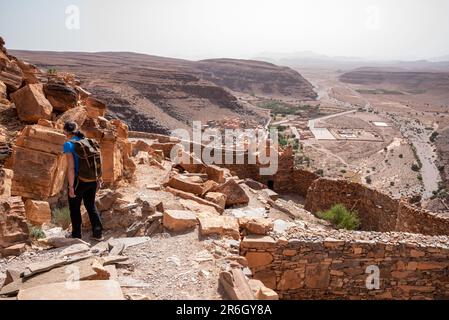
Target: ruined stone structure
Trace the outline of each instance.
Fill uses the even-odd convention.
[[[361,221],[361,230],[388,232],[389,231],[396,231],[418,233],[429,235],[449,235],[449,218],[442,214],[433,213],[423,209],[415,207],[403,201],[393,199],[387,195],[375,190],[366,187],[358,183],[351,182],[344,180],[338,180],[321,178],[314,181],[311,185],[307,193],[305,209],[313,213],[326,210],[338,203],[343,204],[346,208],[356,211]]]
[[[438,241],[438,237],[433,237],[396,233],[340,232],[314,234],[301,230],[290,239],[280,238],[276,240],[267,236],[248,236],[241,242],[240,253],[246,257],[255,279],[261,280],[266,286],[275,290],[282,299],[436,299],[449,299],[449,284],[447,280],[447,271],[449,267],[449,248],[446,243]],[[377,270],[379,270],[378,287],[375,279]]]

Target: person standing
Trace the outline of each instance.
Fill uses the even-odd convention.
[[[95,204],[96,194],[102,184],[101,173],[101,158],[100,149],[96,141],[92,139],[87,139],[83,133],[78,129],[78,125],[74,122],[69,121],[64,124],[64,133],[68,139],[63,146],[63,151],[67,160],[68,194],[68,198],[72,228],[72,232],[71,236],[74,238],[82,238],[82,233],[81,202],[83,201],[84,206],[87,210],[92,228],[92,239],[100,241],[103,239],[102,232],[103,229],[100,216]]]

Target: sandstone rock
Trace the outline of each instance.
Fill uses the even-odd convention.
[[[22,254],[22,253],[26,251],[26,244],[24,243],[19,243],[21,244],[16,244],[14,245],[3,249],[2,253],[5,257],[12,256],[18,256]]]
[[[220,273],[219,281],[221,285],[224,289],[230,299],[235,300],[255,300],[254,296],[244,274],[240,269],[234,268],[229,272],[225,271]]]
[[[271,289],[266,287],[262,282],[262,281],[255,279],[250,279],[248,282],[255,297],[259,300],[279,300],[279,296],[278,295],[275,291]]]
[[[43,90],[47,99],[53,107],[54,110],[60,111],[64,112],[76,106],[78,101],[78,96],[77,91],[65,84],[53,83],[48,83],[43,86]]]
[[[183,176],[175,176],[171,177],[167,184],[169,186],[176,189],[192,193],[196,195],[201,195],[203,192],[203,186],[200,184],[190,182],[182,177]]]
[[[135,156],[140,152],[142,151],[148,153],[151,149],[152,151],[151,145],[146,142],[142,140],[138,140],[132,143],[132,155]]]
[[[218,187],[218,183],[212,180],[207,180],[207,181],[203,183],[203,187],[202,196],[203,196],[215,188]]]
[[[40,72],[40,70],[35,66],[26,62],[19,60],[15,60],[16,63],[21,70],[22,71],[23,79],[23,83],[26,84],[34,84],[39,83],[39,80],[37,76]]]
[[[11,61],[5,54],[3,51],[0,51],[0,79],[6,86],[9,91],[14,91],[20,88],[22,84],[23,80],[23,75],[22,71],[15,61]]]
[[[184,231],[196,226],[198,222],[196,216],[193,212],[182,210],[165,210],[163,217],[163,226],[171,231],[177,232]]]
[[[44,97],[43,89],[41,84],[30,84],[32,85],[27,85],[19,90],[11,94],[11,98],[14,103],[16,107],[19,119],[25,122],[36,123],[41,118],[50,119],[53,108],[49,101]]]
[[[13,175],[13,171],[8,169],[2,168],[0,168],[0,198],[3,197],[10,197],[11,195],[11,188]]]
[[[97,280],[95,281],[80,281],[72,284],[74,286],[67,286],[66,282],[46,284],[27,289],[20,290],[18,296],[18,300],[125,300],[119,283],[114,280],[104,280],[106,281]]]
[[[6,272],[6,277],[4,281],[3,286],[5,286],[16,281],[18,281],[20,280],[20,276],[22,271],[18,269],[7,269]]]
[[[86,107],[81,106],[70,109],[62,114],[58,119],[57,121],[57,125],[62,129],[64,125],[64,123],[68,121],[72,121],[78,124],[79,127],[82,127],[88,116],[87,110]]]
[[[52,218],[50,206],[48,202],[44,201],[40,201],[29,199],[25,201],[25,209],[27,220],[33,224],[37,225],[41,225],[45,223],[51,222],[51,218]]]
[[[222,193],[216,192],[208,192],[205,196],[204,198],[207,200],[217,204],[218,205],[224,209],[226,204],[226,195]]]
[[[208,179],[212,180],[218,183],[224,183],[225,181],[224,174],[224,170],[214,165],[209,165],[206,167],[206,171],[208,178]]]
[[[117,137],[123,139],[127,139],[129,134],[129,129],[127,125],[123,122],[117,119],[113,119],[109,121],[115,128],[117,133]]]
[[[41,199],[53,196],[60,192],[63,186],[66,168],[66,161],[62,151],[62,146],[65,141],[65,136],[57,130],[52,128],[36,125],[31,126],[26,126],[21,132],[17,140],[13,150],[12,161],[13,161],[12,168],[15,173],[13,178],[12,189],[12,194],[34,199]]]
[[[89,117],[95,118],[100,117],[104,117],[104,116],[106,112],[106,105],[101,101],[97,99],[92,97],[88,97],[85,101],[85,106],[86,106]]]
[[[272,238],[268,236],[254,235],[247,235],[241,242],[241,247],[246,248],[261,249],[265,249],[274,248],[276,244],[276,241]]]
[[[228,181],[212,190],[214,192],[219,192],[225,194],[227,198],[226,199],[226,206],[229,206],[242,204],[246,204],[249,202],[249,198],[246,194],[244,190],[238,184],[235,180],[231,179],[228,180]]]
[[[249,234],[266,235],[269,231],[273,229],[273,222],[269,219],[253,217],[242,217],[238,219],[240,227],[244,229],[246,229]]]
[[[199,204],[205,205],[213,207],[216,211],[220,213],[223,212],[223,208],[218,205],[214,203],[196,196],[188,192],[185,192],[180,190],[174,189],[170,187],[166,187],[166,191],[171,193],[181,198],[191,200]]]
[[[24,205],[20,197],[8,197],[10,198],[0,199],[0,253],[2,253],[4,248],[6,248],[18,243],[23,243],[28,241],[29,237],[29,231],[26,221]]]
[[[270,253],[264,252],[248,252],[245,256],[248,262],[248,266],[251,268],[263,266],[265,266],[269,264],[273,261],[273,257]]]
[[[231,237],[237,240],[240,239],[239,227],[237,221],[234,217],[228,216],[207,216],[199,218],[200,228],[200,234],[203,236],[207,236],[213,234],[217,234],[222,236],[226,235]]]
[[[112,208],[112,207],[116,200],[122,197],[122,194],[116,191],[113,191],[109,189],[102,189],[97,196],[96,203],[97,210],[102,211],[106,211]]]

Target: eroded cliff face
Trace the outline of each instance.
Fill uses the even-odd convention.
[[[312,84],[310,83],[296,71],[287,67],[282,67],[266,62],[248,60],[226,59],[210,59],[197,62],[197,68],[203,71],[202,77],[215,83],[235,91],[276,98],[285,98],[301,100],[314,100],[318,95],[314,92]]]

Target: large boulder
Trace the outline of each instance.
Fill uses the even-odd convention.
[[[50,119],[53,108],[50,102],[46,98],[43,92],[43,86],[40,84],[30,84],[18,90],[11,94],[11,98],[14,103],[16,107],[19,119],[25,122],[33,123],[37,123],[39,119]]]
[[[49,203],[45,201],[40,201],[29,199],[27,199],[25,203],[25,209],[27,220],[31,223],[35,225],[40,225],[51,222],[51,211]]]
[[[179,232],[191,229],[197,225],[197,217],[193,212],[184,210],[165,210],[163,217],[163,226],[169,230],[175,232]]]
[[[76,90],[65,84],[53,83],[48,83],[43,86],[43,89],[46,97],[53,107],[54,110],[60,111],[64,112],[76,106],[78,101],[78,95]]]
[[[107,108],[105,104],[101,101],[95,98],[91,97],[87,97],[85,101],[85,106],[86,106],[89,117],[93,118],[104,117]]]
[[[4,52],[0,50],[0,79],[7,87],[10,92],[12,92],[20,88],[22,84],[23,80],[23,75],[22,71],[15,61],[10,60]]]
[[[205,216],[199,217],[200,231],[201,236],[207,236],[213,234],[224,236],[230,236],[238,241],[240,239],[239,226],[236,218],[229,216],[213,216],[207,215],[209,216]]]
[[[224,173],[224,169],[217,167],[219,166],[212,165],[208,165],[206,168],[206,172],[208,176],[209,179],[214,181],[218,183],[222,183],[225,182]]]
[[[33,199],[45,199],[59,193],[62,189],[67,165],[66,160],[63,154],[63,144],[67,138],[59,131],[53,128],[36,125],[25,127],[20,134],[13,149],[12,162],[12,169],[14,173],[11,194]]]
[[[209,192],[205,195],[204,199],[205,199],[214,203],[215,203],[224,209],[226,204],[226,198],[227,198],[225,194],[217,192]]]
[[[194,183],[189,181],[181,176],[175,176],[171,177],[167,184],[169,186],[176,189],[192,193],[196,195],[201,195],[203,192],[203,185],[198,183]]]
[[[211,190],[214,192],[218,192],[226,195],[226,206],[228,207],[234,205],[247,204],[249,201],[249,197],[241,186],[233,179],[229,179],[223,184]]]
[[[3,255],[3,250],[16,244],[27,242],[29,239],[29,232],[26,220],[24,205],[21,197],[10,197],[4,198],[0,197],[0,255]]]

